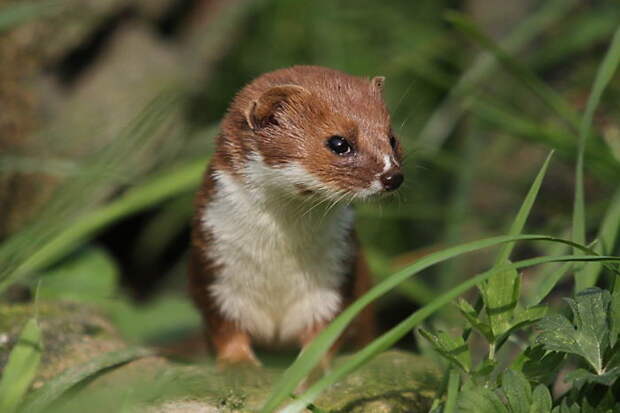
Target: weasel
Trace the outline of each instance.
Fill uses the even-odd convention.
[[[365,78],[352,76],[340,71],[316,66],[295,66],[265,74],[252,81],[236,95],[221,123],[221,131],[216,140],[216,149],[196,198],[196,211],[192,224],[192,242],[189,277],[191,295],[204,320],[207,339],[215,349],[219,366],[247,362],[259,365],[252,348],[252,342],[274,345],[291,343],[304,347],[347,305],[368,290],[371,284],[367,267],[356,241],[351,201],[371,198],[396,190],[404,180],[400,167],[402,151],[390,125],[390,116],[382,97],[384,77]],[[361,345],[373,338],[374,320],[371,310],[366,309],[347,331]]]

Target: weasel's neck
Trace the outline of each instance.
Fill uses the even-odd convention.
[[[294,238],[311,240],[313,234],[319,237],[344,231],[348,232],[352,229],[353,221],[353,210],[347,206],[336,204],[330,201],[314,201],[300,197],[291,197],[276,187],[250,180],[243,182],[229,174],[221,171],[215,171],[214,177],[216,190],[212,202],[218,204],[220,210],[237,219],[239,224],[258,229],[263,225],[276,226],[283,232],[289,232],[293,235],[298,234]]]

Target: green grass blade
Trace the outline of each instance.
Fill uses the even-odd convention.
[[[56,14],[62,10],[61,6],[62,6],[67,2],[63,0],[47,0],[49,1],[28,2],[24,2],[8,5],[0,9],[0,33],[7,31],[19,25],[41,17],[47,17]]]
[[[10,278],[0,281],[0,292],[22,275],[40,270],[66,255],[86,239],[93,236],[100,230],[119,219],[156,204],[177,194],[191,190],[198,185],[206,164],[206,160],[201,159],[159,174],[142,185],[131,190],[118,199],[81,217],[72,225],[65,230],[26,260],[15,272]]]
[[[323,356],[357,314],[370,303],[394,288],[405,280],[429,267],[455,257],[471,252],[509,242],[513,242],[521,240],[558,242],[573,246],[577,245],[571,241],[563,240],[551,237],[538,235],[521,235],[519,236],[502,236],[489,238],[459,245],[424,256],[412,265],[408,266],[382,281],[348,307],[314,340],[309,344],[292,365],[288,368],[274,387],[272,394],[266,402],[261,412],[270,412],[286,399],[301,381],[319,362]],[[580,247],[589,252],[586,247]]]
[[[307,404],[311,403],[327,388],[368,361],[379,353],[387,349],[405,335],[410,333],[412,329],[438,310],[471,288],[479,284],[495,274],[504,271],[517,269],[546,263],[571,261],[592,262],[602,261],[613,262],[620,262],[620,257],[604,256],[570,256],[540,257],[519,261],[509,265],[497,266],[488,271],[475,276],[448,291],[414,313],[406,319],[348,359],[329,374],[318,381],[292,403],[279,412],[284,413],[296,413],[302,411]],[[277,405],[268,410],[264,409],[262,411],[272,411]]]
[[[446,245],[453,245],[463,239],[463,223],[467,221],[467,216],[471,202],[472,188],[477,169],[474,165],[478,165],[482,146],[476,126],[480,122],[472,122],[468,126],[468,130],[464,139],[460,163],[454,179],[454,183],[447,213],[443,239]],[[454,282],[454,276],[457,271],[459,264],[458,260],[450,260],[442,265],[436,279],[438,288],[446,288]]]
[[[554,151],[551,151],[547,157],[533,182],[511,226],[507,235],[512,236],[519,235],[522,231],[526,221],[529,216],[532,207],[536,199],[547,170]],[[514,247],[514,243],[507,243],[502,245],[495,262],[497,264],[501,264],[508,260]]]
[[[534,294],[526,300],[528,307],[537,305],[544,300],[566,273],[569,271],[573,264],[569,262],[570,263],[565,263],[558,267],[552,269],[549,273],[544,273],[541,277],[541,281],[537,283]],[[600,264],[597,263],[593,263],[592,266]]]
[[[16,343],[11,352],[7,363],[3,370],[2,378],[0,381],[0,412],[7,413],[12,413],[16,411],[36,374],[40,362],[42,350],[41,331],[35,318],[31,318],[25,325]]]
[[[578,129],[578,119],[576,114],[564,99],[556,92],[527,68],[522,65],[508,54],[489,37],[482,32],[469,18],[460,13],[454,12],[447,12],[446,19],[456,26],[462,32],[473,39],[481,46],[490,52],[512,76],[521,82],[549,108],[559,116],[575,133]]]
[[[551,151],[547,157],[532,184],[518,212],[510,227],[508,235],[515,236],[521,233],[534,203],[536,199],[554,151]],[[496,266],[507,262],[514,247],[512,243],[502,245],[495,262]],[[475,308],[482,308],[483,304],[483,297],[479,296],[475,305]],[[466,340],[472,330],[469,328],[463,332],[463,336]]]
[[[54,401],[58,399],[66,392],[79,383],[95,376],[103,371],[132,361],[136,359],[153,355],[152,351],[142,348],[130,348],[122,350],[107,353],[89,362],[66,370],[46,383],[46,384],[31,395],[24,406],[22,412],[34,413],[45,411]]]
[[[163,92],[150,102],[119,135],[113,142],[85,162],[79,174],[60,186],[39,216],[28,226],[7,240],[0,244],[0,261],[3,265],[0,269],[0,290],[6,288],[10,283],[36,267],[31,264],[40,260],[37,255],[47,255],[49,252],[41,253],[42,248],[47,251],[59,249],[58,245],[49,246],[58,237],[64,237],[63,233],[83,230],[73,229],[76,219],[86,212],[96,208],[113,184],[118,184],[119,174],[124,179],[134,176],[140,169],[138,158],[140,153],[154,144],[157,134],[180,108],[182,99],[178,92],[170,91]],[[117,212],[111,208],[109,215]],[[111,176],[110,171],[114,171],[115,175]]]
[[[615,193],[602,221],[597,238],[604,253],[611,253],[617,241],[618,232],[620,231],[620,188],[618,188]]]
[[[542,44],[538,47],[528,50],[528,60],[532,67],[544,69],[576,59],[602,44],[607,43],[615,31],[620,20],[620,9],[612,1],[597,7],[588,8],[588,10],[581,8],[579,13],[572,13],[558,25],[554,26],[553,41]]]
[[[598,243],[594,248],[598,253],[610,253],[616,243],[616,239],[620,226],[620,187],[613,197],[600,226],[597,237]],[[589,265],[581,270],[578,274],[581,289],[595,285],[602,270],[602,264],[598,263]]]
[[[429,302],[436,294],[435,290],[422,281],[413,279],[414,280],[408,280],[396,287],[396,291],[401,295],[405,297],[415,303],[423,305]]]
[[[573,213],[573,240],[582,245],[585,241],[585,206],[583,182],[584,164],[584,155],[587,140],[590,134],[593,116],[598,106],[603,93],[615,73],[620,61],[620,26],[614,34],[611,44],[606,55],[598,69],[590,95],[587,102],[585,111],[580,124],[579,131],[579,139],[575,180],[575,193]],[[575,291],[578,292],[591,286],[593,286],[587,283],[593,281],[593,277],[586,278],[581,276],[581,271],[575,272]]]
[[[483,99],[478,99],[471,109],[474,113],[488,124],[501,130],[503,134],[507,134],[536,143],[540,143],[553,148],[565,159],[576,158],[577,141],[571,137],[561,128],[551,123],[542,124],[538,121],[529,118],[492,96],[485,95]],[[596,139],[591,141],[586,149],[585,156],[586,163],[589,159],[589,167],[595,177],[605,181],[614,181],[620,173],[620,165],[608,148],[603,140]]]
[[[472,92],[484,79],[489,77],[496,69],[496,61],[489,53],[483,52],[478,55],[469,69],[464,73],[456,84],[450,91],[448,96],[433,113],[421,132],[417,141],[428,151],[436,152],[454,129],[458,121],[469,106],[468,101],[463,101],[465,97],[470,97]],[[574,0],[552,0],[544,3],[536,13],[526,19],[501,42],[501,48],[511,54],[518,51],[550,26],[570,12],[578,1]]]
[[[3,155],[0,158],[0,174],[16,172],[27,173],[34,173],[39,172],[54,176],[69,176],[74,175],[79,172],[77,162],[72,160],[60,159],[43,159],[25,156]]]

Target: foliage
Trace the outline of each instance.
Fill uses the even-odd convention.
[[[540,333],[516,357],[516,361],[503,372],[490,358],[481,362],[474,372],[445,353],[445,347],[459,343],[461,359],[470,359],[470,346],[460,338],[451,338],[449,344],[431,339],[432,345],[453,365],[466,373],[464,384],[458,393],[458,411],[469,412],[563,412],[566,408],[586,410],[592,408],[601,411],[617,409],[620,404],[614,397],[613,388],[620,374],[618,363],[617,332],[610,334],[610,326],[614,324],[611,308],[611,296],[608,291],[597,288],[591,288],[578,293],[574,299],[567,299],[573,313],[572,321],[560,314],[549,314],[535,324]],[[565,377],[566,382],[574,384],[571,390],[553,403],[547,384],[559,371],[567,369],[575,363],[586,366],[571,370]],[[591,398],[592,394],[597,394],[598,399]],[[577,355],[577,360],[568,356]]]
[[[51,406],[53,402],[60,398],[73,387],[80,383],[92,379],[106,370],[133,361],[142,357],[153,355],[152,351],[141,348],[128,348],[119,351],[111,352],[102,355],[82,365],[67,369],[61,374],[49,381],[42,387],[31,394],[22,407],[22,411],[35,413],[45,411]]]
[[[7,365],[4,367],[2,377],[0,381],[0,410],[4,412],[11,413],[16,412],[21,402],[37,372],[43,350],[42,345],[41,331],[35,318],[31,318],[24,327],[18,339],[11,352]]]
[[[293,64],[322,64],[358,74],[387,76],[386,99],[392,108],[394,126],[408,152],[406,167],[407,184],[396,202],[358,205],[358,229],[378,280],[373,290],[347,308],[289,367],[268,396],[262,411],[272,411],[287,402],[284,412],[298,411],[312,404],[324,390],[417,329],[443,361],[446,386],[437,395],[433,412],[603,412],[616,410],[620,371],[620,285],[617,262],[620,214],[618,104],[620,85],[614,76],[620,59],[620,7],[613,0],[585,4],[574,0],[545,1],[498,36],[447,1],[394,2],[394,7],[377,7],[371,0],[298,2],[277,0],[234,2],[207,36],[197,35],[179,55],[194,55],[186,81],[175,84],[171,90],[153,90],[152,101],[136,113],[132,122],[99,151],[73,159],[24,159],[13,153],[0,153],[0,173],[35,173],[45,170],[61,184],[33,221],[0,243],[0,293],[18,285],[38,290],[39,299],[84,301],[103,309],[125,337],[143,347],[176,339],[198,328],[198,317],[182,294],[186,260],[187,224],[192,213],[191,199],[211,150],[216,124],[236,90],[258,73]],[[149,353],[141,347],[108,354],[60,375],[35,393],[26,394],[37,372],[43,344],[34,314],[15,343],[0,380],[0,411],[43,411],[56,401],[79,395],[80,384],[119,365]],[[295,397],[290,396],[358,313],[377,299],[387,309],[396,300],[406,301],[412,308],[377,339]],[[9,34],[16,28],[61,14],[70,0],[19,2],[0,8],[0,33]],[[162,276],[164,287],[148,303],[138,306],[124,287],[131,276],[147,278],[153,271]],[[100,235],[138,217],[137,237],[116,243],[131,251],[121,251]],[[542,164],[512,222],[506,219],[505,208],[512,208],[538,164]],[[570,315],[553,303],[566,292],[572,274],[576,292],[567,301]],[[155,138],[171,125],[176,131],[163,143]],[[153,397],[153,389],[131,398],[136,404]],[[181,248],[161,271],[160,258]],[[551,394],[553,384],[567,385],[566,394]],[[561,190],[574,180],[574,195],[567,197]],[[177,36],[165,48],[180,47],[184,36]],[[198,76],[205,60],[210,65],[209,76]],[[173,380],[165,379],[157,386],[173,388]],[[528,218],[532,231],[522,236]],[[218,56],[228,42],[231,50]],[[71,168],[58,173],[60,163]],[[96,141],[100,131],[89,131]],[[559,371],[568,372],[561,383]]]

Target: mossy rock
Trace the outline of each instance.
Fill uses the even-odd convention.
[[[7,362],[9,350],[15,343],[23,327],[29,318],[36,316],[43,334],[44,349],[40,374],[41,378],[50,377],[70,366],[78,364],[96,354],[125,347],[125,344],[108,320],[94,309],[82,304],[41,302],[36,305],[30,304],[0,305],[0,372]]]
[[[188,364],[168,360],[162,357],[142,356],[136,360],[118,367],[104,369],[73,388],[65,399],[49,407],[46,411],[78,412],[89,406],[89,412],[122,411],[128,404],[139,401],[137,410],[156,413],[171,412],[250,412],[260,408],[283,371],[283,367],[238,367],[220,371],[210,361]],[[129,348],[106,318],[88,306],[68,303],[39,303],[36,310],[34,305],[0,306],[0,336],[5,338],[0,351],[0,368],[4,365],[10,349],[25,322],[36,313],[43,332],[44,352],[41,368],[33,387],[36,391],[30,394],[31,398],[67,369],[77,370],[110,353]],[[326,391],[314,404],[325,412],[427,412],[436,391],[440,387],[438,369],[429,361],[408,352],[393,350],[382,354]],[[334,361],[335,367],[348,357],[342,355]]]
[[[145,360],[142,364],[133,362],[110,373],[105,381],[114,385],[102,391],[91,384],[91,395],[84,395],[85,399],[72,401],[76,411],[94,394],[95,398],[110,401],[120,389],[130,387],[137,389],[137,399],[145,399],[150,401],[137,410],[155,413],[198,412],[213,412],[224,413],[257,411],[263,404],[283,370],[279,368],[238,367],[219,372],[211,363],[184,366],[169,362],[137,377],[135,375],[136,370],[144,371],[151,362]],[[440,385],[438,370],[430,362],[408,352],[393,350],[381,354],[368,364],[333,386],[315,402],[315,406],[326,412],[351,413],[381,412],[408,413],[427,412]],[[102,411],[117,408],[108,404]],[[347,356],[336,359],[336,365]],[[122,379],[133,375],[130,382]],[[151,388],[144,388],[149,381]]]
[[[340,412],[427,412],[440,384],[440,374],[436,366],[428,360],[408,352],[392,350],[380,355],[359,370],[333,386],[316,402],[317,406],[322,407],[329,411]]]

